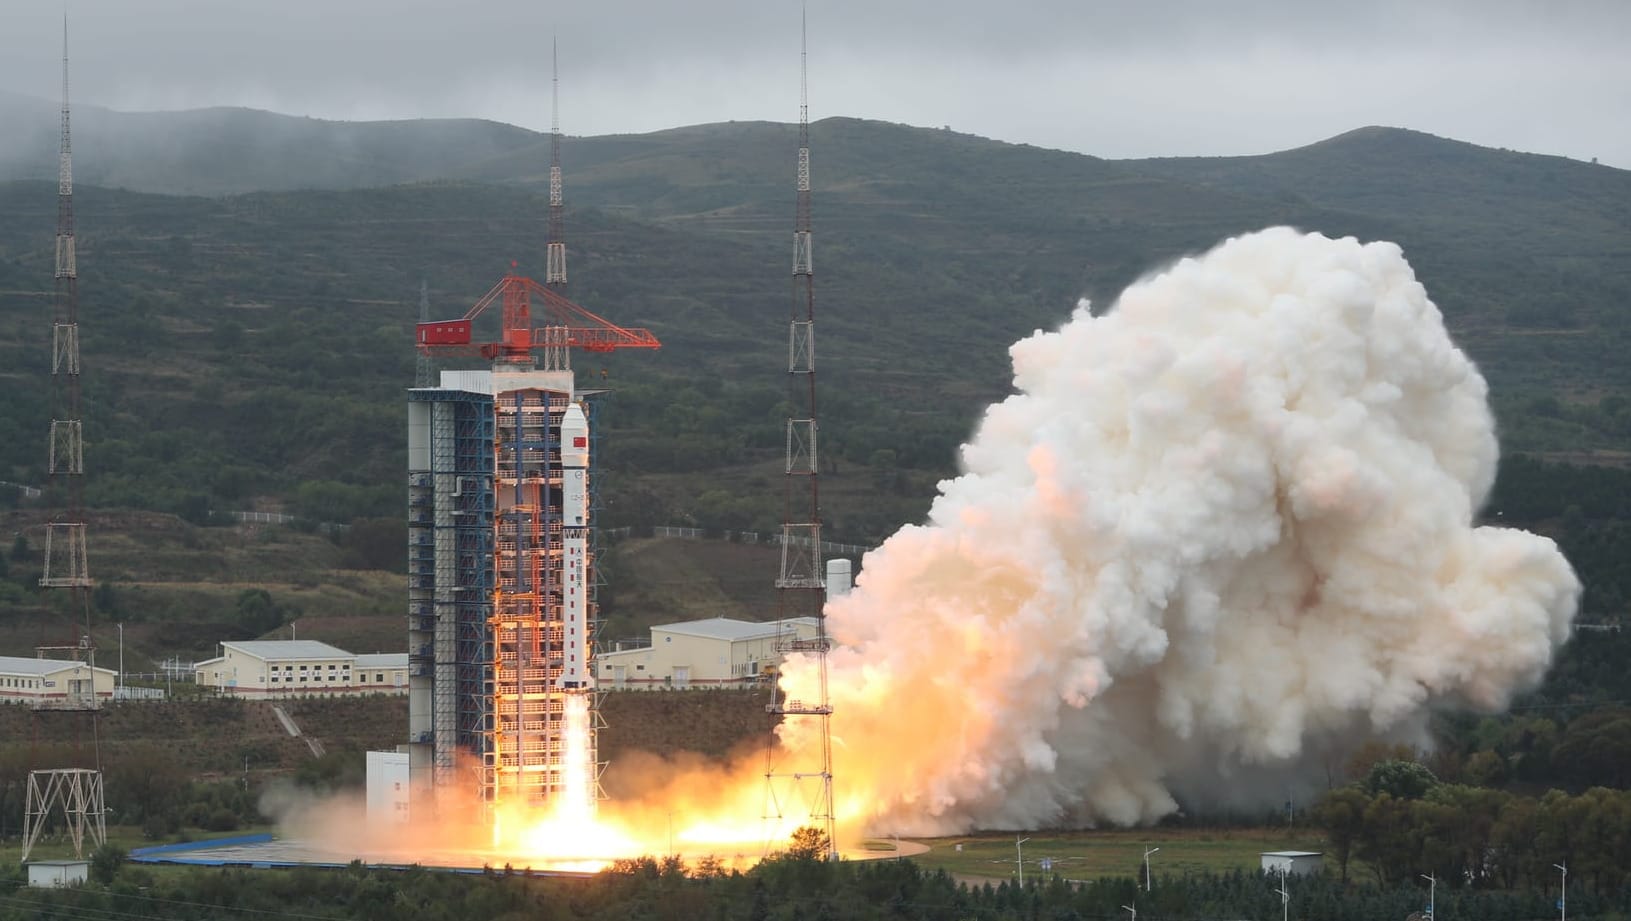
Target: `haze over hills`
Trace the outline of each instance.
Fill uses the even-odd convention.
[[[484,160],[540,144],[540,136],[520,128],[474,119],[456,119],[349,123],[290,116],[244,108],[215,108],[167,112],[124,112],[77,104],[73,111],[76,180],[84,184],[176,195],[223,195],[254,191],[356,188],[461,176],[479,170]],[[0,179],[54,179],[59,135],[58,104],[0,91],[0,123],[8,127],[0,143]]]
[[[828,458],[857,477],[829,494],[838,537],[875,540],[918,512],[983,405],[1007,392],[1007,345],[1034,329],[1058,325],[1084,294],[1101,307],[1138,276],[1232,234],[1274,224],[1399,241],[1462,344],[1490,377],[1508,446],[1537,453],[1631,448],[1631,410],[1603,400],[1607,389],[1631,384],[1621,358],[1631,331],[1631,173],[1568,160],[1497,151],[1398,129],[1366,128],[1292,151],[1247,158],[1116,161],[895,124],[832,117],[812,124]],[[74,121],[90,425],[101,445],[91,500],[163,508],[234,507],[261,496],[296,504],[295,489],[338,483],[355,501],[325,503],[329,514],[393,513],[400,497],[400,391],[410,376],[414,289],[428,279],[437,315],[460,315],[515,258],[526,272],[543,251],[548,136],[483,121],[334,123],[239,109],[133,115],[80,107]],[[619,379],[613,452],[640,517],[744,528],[775,520],[773,492],[754,485],[776,469],[795,131],[792,125],[748,121],[565,142],[572,296],[623,324],[651,326],[666,342],[662,353],[606,362]],[[5,123],[34,125],[0,142],[0,177],[33,177],[0,184],[0,363],[10,385],[0,427],[0,480],[43,480],[36,433],[46,428],[43,363],[55,198],[55,104],[0,95]]]

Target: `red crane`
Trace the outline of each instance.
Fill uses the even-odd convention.
[[[548,346],[565,346],[599,354],[623,348],[660,349],[661,343],[648,329],[620,327],[531,279],[514,273],[513,268],[460,319],[417,323],[416,340],[419,350],[428,353],[479,355],[493,361],[530,363],[533,349]],[[473,343],[473,322],[486,308],[501,300],[503,315],[500,342]],[[540,327],[533,327],[532,308],[536,300],[545,321]]]

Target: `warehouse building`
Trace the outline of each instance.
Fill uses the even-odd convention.
[[[408,654],[357,655],[322,642],[306,640],[222,642],[220,656],[196,664],[197,683],[203,687],[213,687],[225,695],[258,698],[280,698],[306,696],[346,696],[360,694],[407,694]]]
[[[651,627],[650,645],[601,653],[596,657],[597,673],[602,689],[677,689],[751,686],[773,673],[781,660],[777,645],[784,640],[812,639],[819,627],[814,617],[802,617],[780,622],[749,622],[720,617]]]
[[[115,670],[93,667],[83,662],[51,658],[0,656],[0,702],[26,704],[38,707],[63,706],[77,707],[111,699],[114,693],[116,674]]]

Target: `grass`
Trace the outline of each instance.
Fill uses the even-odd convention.
[[[273,832],[275,827],[268,825],[245,826],[230,832],[209,832],[191,829],[184,833],[156,839],[146,837],[139,827],[114,825],[107,828],[107,841],[129,852],[139,848],[177,843],[239,837]],[[42,838],[30,855],[31,860],[64,859],[73,857],[72,844],[61,833]],[[15,864],[21,861],[21,841],[19,836],[0,839],[0,864]],[[84,857],[89,860],[93,848],[88,835],[85,842]]]
[[[1182,829],[1158,828],[1012,834],[988,834],[920,840],[932,849],[913,859],[927,869],[942,869],[960,877],[1000,880],[1015,876],[1016,837],[1029,837],[1023,847],[1026,873],[1059,875],[1068,879],[1091,880],[1109,876],[1142,876],[1144,849],[1159,846],[1160,854],[1152,855],[1151,868],[1158,884],[1162,876],[1198,872],[1222,872],[1260,867],[1259,853],[1274,850],[1323,850],[1323,840],[1317,831],[1306,829]],[[1043,871],[1040,860],[1051,859],[1052,871]]]

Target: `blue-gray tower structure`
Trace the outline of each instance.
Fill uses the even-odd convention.
[[[492,394],[430,386],[409,391],[409,682],[410,780],[417,793],[456,783],[461,751],[479,759],[485,750],[492,719],[490,664],[492,655],[489,627],[495,586],[495,406]]]

